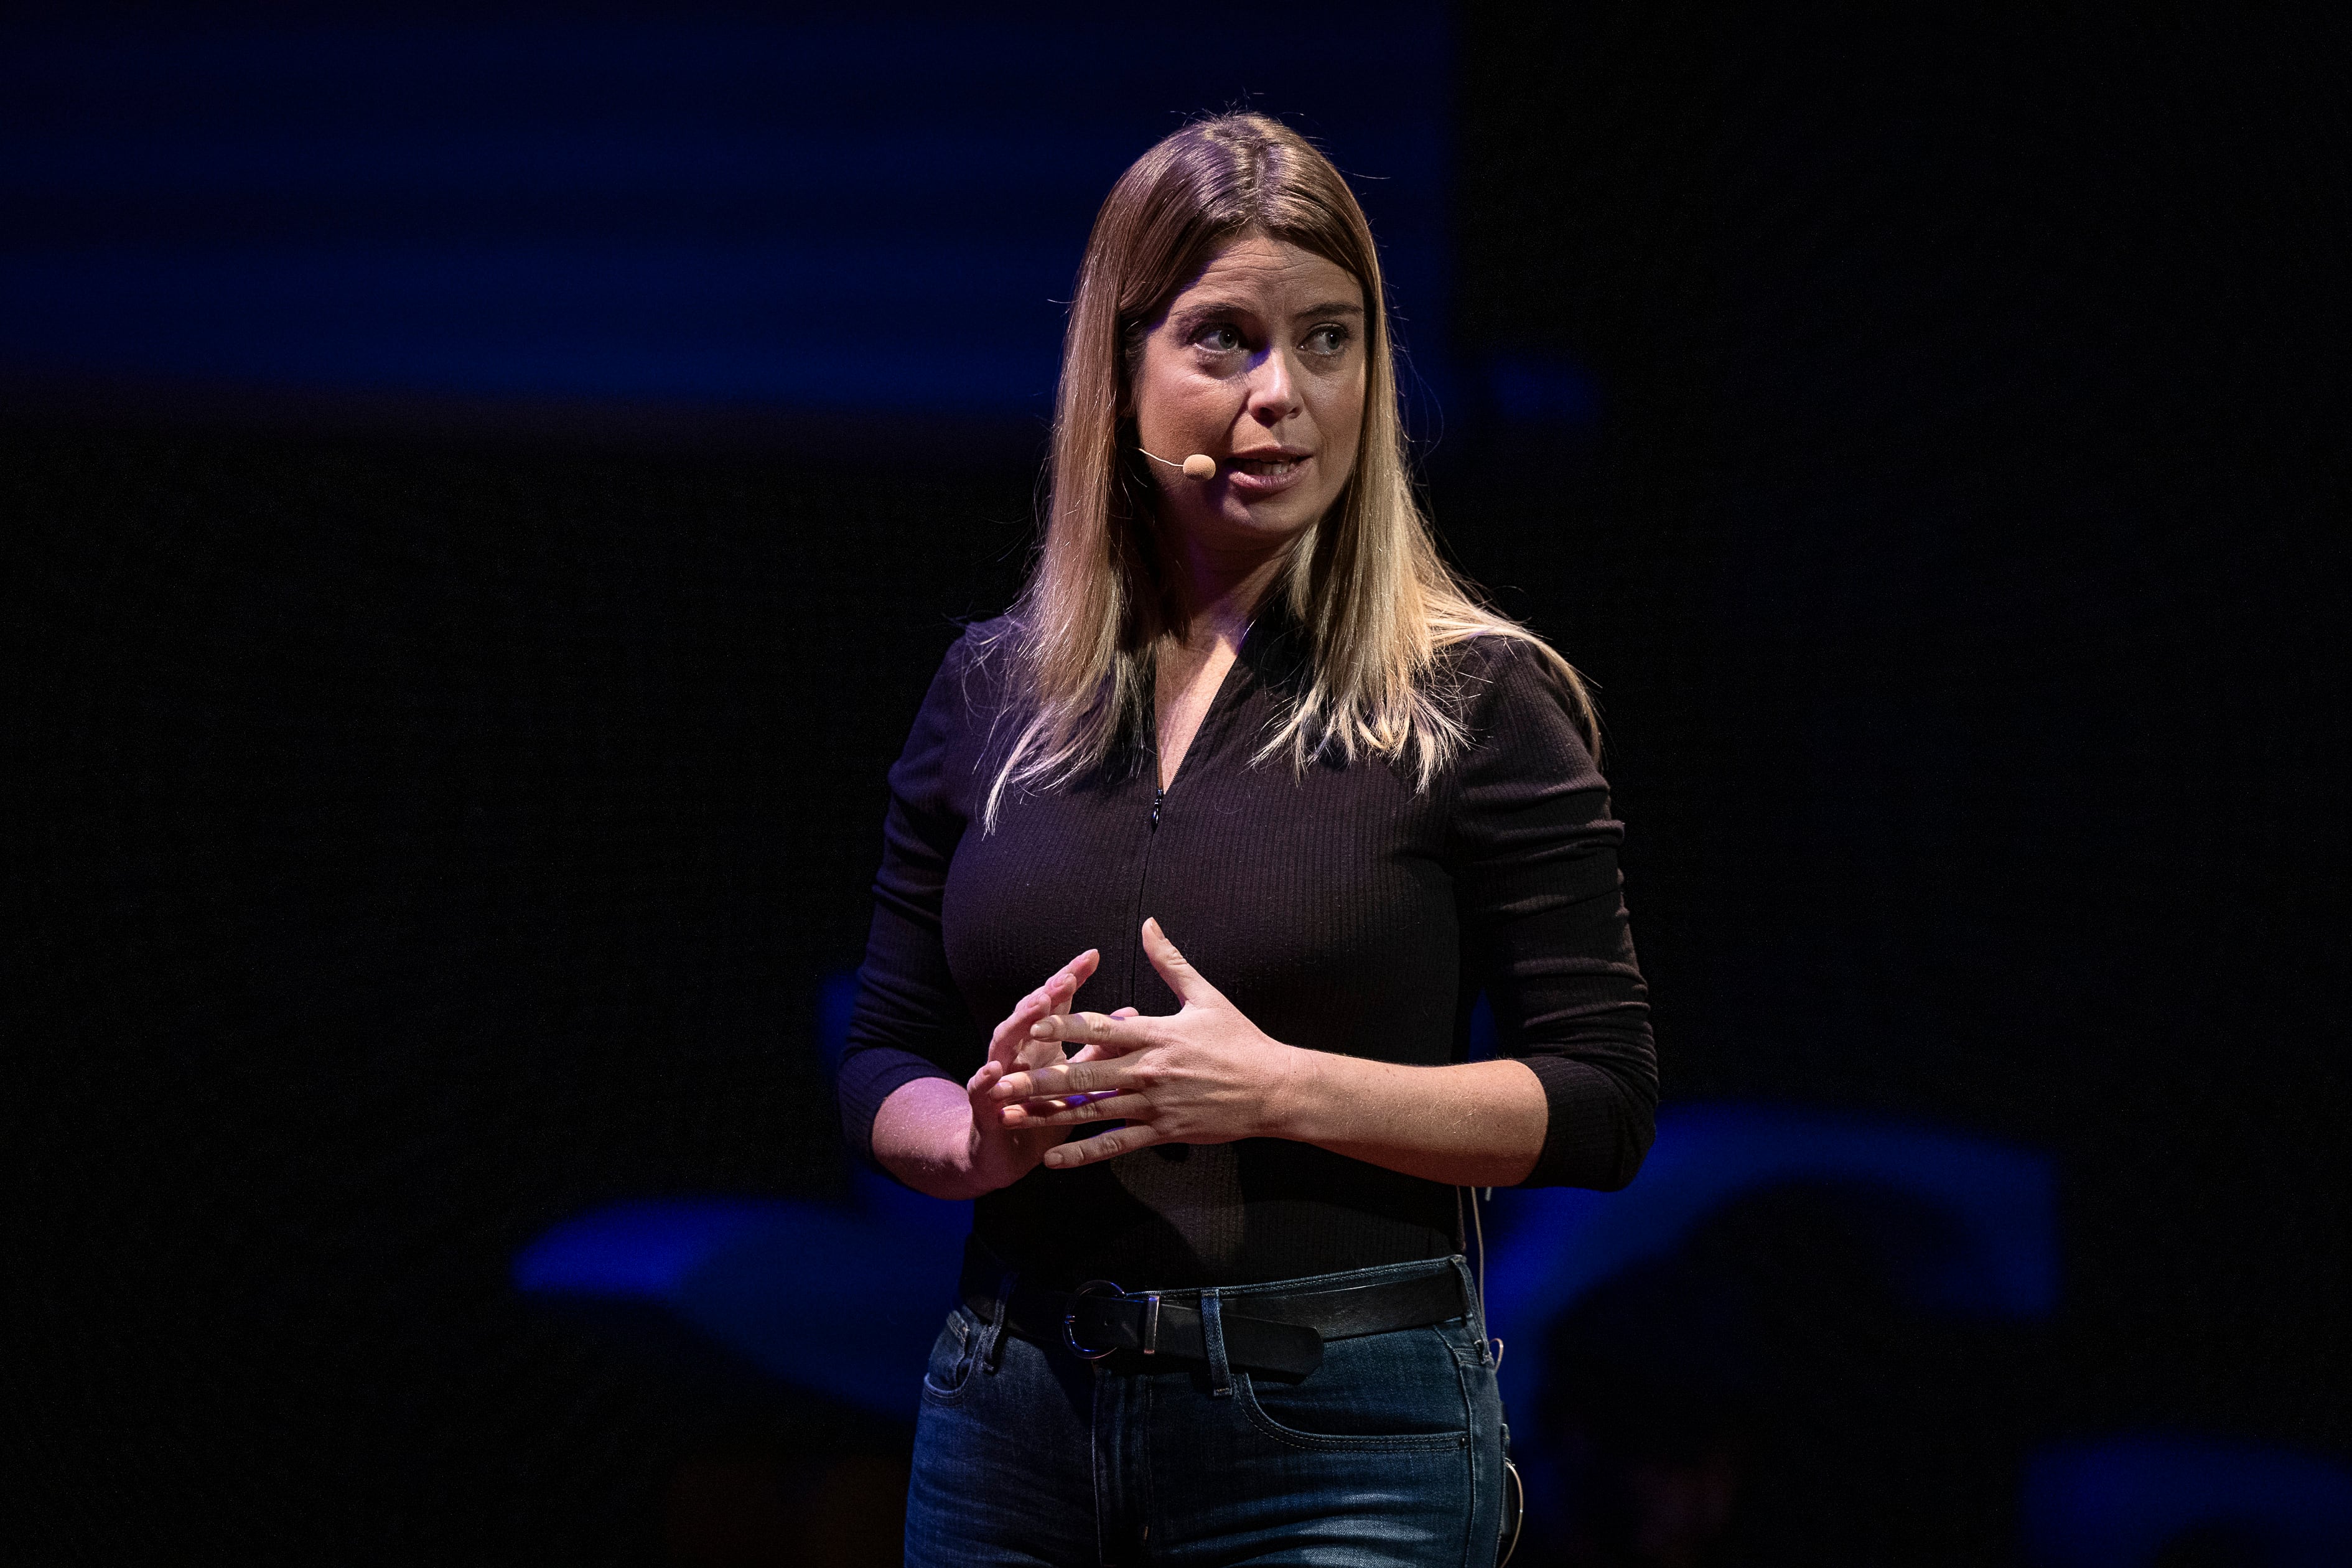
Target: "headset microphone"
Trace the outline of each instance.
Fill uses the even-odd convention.
[[[1215,460],[1206,454],[1196,453],[1190,456],[1180,464],[1139,447],[1145,456],[1168,467],[1179,468],[1187,478],[1197,480],[1206,480],[1213,478],[1217,470]]]

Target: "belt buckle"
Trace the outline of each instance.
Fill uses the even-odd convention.
[[[1077,1355],[1091,1362],[1098,1362],[1115,1353],[1117,1346],[1094,1351],[1077,1343],[1074,1332],[1076,1313],[1075,1305],[1063,1318],[1062,1335],[1067,1347]],[[1123,1289],[1114,1282],[1102,1279],[1094,1279],[1083,1283],[1071,1293],[1073,1300],[1100,1292],[1114,1298],[1125,1296]]]

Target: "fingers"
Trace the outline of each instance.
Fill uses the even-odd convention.
[[[1066,1006],[1068,1001],[1094,973],[1099,964],[1099,950],[1090,948],[1073,958],[1028,997],[1024,999],[1024,1005],[1040,1002],[1048,1012],[1058,1006]]]
[[[1012,1104],[1003,1108],[1003,1124],[1009,1129],[1069,1126],[1107,1120],[1131,1120],[1140,1118],[1151,1109],[1148,1095],[1110,1090]]]
[[[1051,1169],[1066,1169],[1106,1160],[1162,1141],[1160,1133],[1149,1124],[1132,1123],[1090,1138],[1073,1139],[1046,1152],[1042,1162]]]
[[[1027,1031],[1031,1040],[1087,1044],[1101,1047],[1097,1055],[1118,1054],[1140,1049],[1153,1043],[1151,1021],[1141,1018],[1130,1007],[1115,1016],[1089,1013],[1050,1015],[1034,1021]]]
[[[1076,991],[1090,978],[1099,963],[1099,950],[1088,949],[1073,959],[1039,988],[1023,998],[992,1035],[990,1058],[1010,1064],[1030,1037],[1028,1031],[1041,1019],[1066,1010]]]
[[[1221,993],[1194,969],[1165,934],[1155,918],[1147,918],[1141,929],[1144,950],[1159,974],[1181,1002],[1188,1005],[1223,1001]]]
[[[1066,1059],[1072,1063],[1097,1060],[1118,1053],[1093,1044],[1085,1044],[1078,1050],[1067,1054]],[[1116,1020],[1130,1019],[1139,1016],[1139,1011],[1132,1007],[1125,1007],[1109,1016]]]
[[[1098,960],[1096,950],[1089,950],[1069,964],[1045,989],[1052,1005],[1045,1015],[1049,1017],[1066,1016],[1069,1013],[1077,988],[1091,973]],[[1015,1054],[1014,1067],[1027,1068],[1055,1065],[1063,1059],[1066,1051],[1056,1040],[1039,1041],[1033,1034],[1023,1040]],[[1082,963],[1085,973],[1078,972]]]
[[[1021,1008],[1036,1008],[1050,1012],[1066,1009],[1069,1002],[1099,965],[1099,951],[1090,948],[1073,958],[1036,990],[1022,1000]]]
[[[993,1057],[1025,1039],[1030,1026],[1051,1013],[1056,990],[1067,984],[1066,975],[1057,975],[1037,990],[1022,998],[1013,1010],[997,1027],[992,1037],[991,1050]]]
[[[1034,997],[1025,999],[994,1031],[990,1041],[988,1060],[1001,1066],[1011,1066],[1026,1037],[1027,1027],[1044,1014]]]
[[[1044,990],[1049,1003],[1047,1011],[1052,1014],[1066,1014],[1076,993],[1098,964],[1098,950],[1088,949],[1066,964],[1047,984]]]
[[[1020,1037],[1041,1019],[1053,1015],[1066,1015],[1076,994],[1099,965],[1099,950],[1089,949],[1076,957],[1036,990],[1024,996],[994,1033],[992,1047],[1008,1038]],[[1128,1006],[1110,1016],[1118,1019],[1137,1016],[1137,1010]]]
[[[1138,1089],[1133,1069],[1122,1061],[1112,1059],[1043,1067],[1007,1073],[996,1079],[987,1092],[990,1100],[1002,1106],[1025,1100],[1061,1100],[1071,1096],[1128,1091]]]
[[[987,1093],[1007,1070],[1003,1063],[992,1060],[983,1064],[981,1068],[967,1082],[967,1093],[976,1109],[998,1103]]]

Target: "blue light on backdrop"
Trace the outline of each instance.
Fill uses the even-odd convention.
[[[1047,18],[772,26],[740,22],[392,25],[91,32],[17,38],[0,57],[0,286],[11,302],[0,337],[0,379],[18,388],[95,384],[199,402],[213,394],[405,400],[1041,417],[1050,410],[1065,300],[1092,215],[1112,179],[1145,145],[1189,115],[1244,101],[1292,119],[1359,179],[1423,381],[1443,380],[1448,39],[1442,12],[1423,9],[1236,56],[1171,32]]]

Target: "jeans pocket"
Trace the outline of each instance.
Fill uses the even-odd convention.
[[[938,1403],[952,1403],[961,1398],[967,1385],[980,1337],[978,1323],[968,1308],[959,1305],[950,1311],[932,1347],[923,1380],[923,1397]]]
[[[1296,1384],[1234,1373],[1232,1394],[1242,1415],[1263,1436],[1289,1447],[1319,1450],[1439,1452],[1465,1448],[1470,1444],[1473,1421],[1469,1392],[1454,1349],[1433,1329],[1417,1329],[1327,1342],[1324,1366]]]

